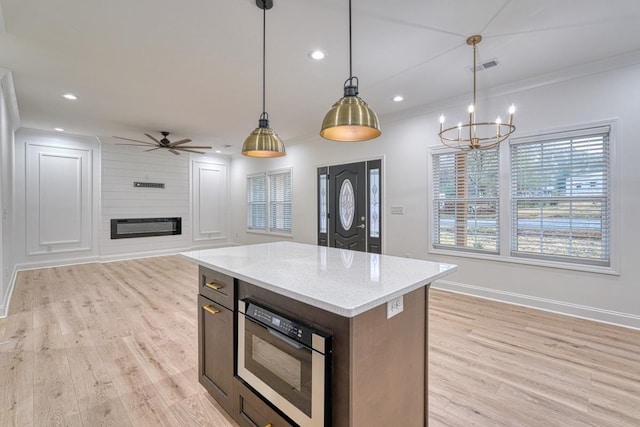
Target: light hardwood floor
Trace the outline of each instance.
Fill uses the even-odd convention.
[[[0,426],[236,426],[205,393],[197,380],[197,267],[177,256],[170,256],[101,264],[86,264],[20,272],[7,319],[0,320]],[[432,290],[430,306],[430,426],[640,426],[640,332],[449,293]]]

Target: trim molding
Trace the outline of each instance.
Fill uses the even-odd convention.
[[[444,280],[438,280],[432,284],[432,288],[486,299],[550,312],[594,321],[622,327],[640,330],[640,316],[628,313],[619,312],[565,302],[488,288]]]
[[[7,317],[9,305],[12,295],[17,276],[17,266],[14,266],[10,281],[9,282],[7,290],[3,298],[4,298],[0,307],[0,319]]]
[[[12,123],[12,128],[14,132],[21,127],[20,122],[20,117],[14,83],[11,70],[0,68],[0,70],[2,89],[4,92]],[[0,34],[2,34],[1,30]]]

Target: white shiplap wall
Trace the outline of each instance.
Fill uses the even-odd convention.
[[[100,252],[102,256],[119,255],[148,255],[185,249],[191,247],[190,172],[190,158],[188,154],[174,155],[163,150],[156,152],[145,152],[139,147],[122,146],[102,141],[102,196],[100,236]],[[126,239],[110,239],[110,219],[143,218],[144,217],[182,217],[182,235],[160,236]],[[166,188],[135,188],[133,182],[143,182],[164,183]]]

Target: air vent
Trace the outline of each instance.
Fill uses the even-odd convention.
[[[139,182],[135,182],[133,183],[134,187],[147,188],[165,188],[165,184],[163,183],[140,182]]]
[[[476,71],[481,71],[490,68],[495,67],[500,64],[499,63],[497,59],[498,58],[495,58],[483,63],[476,66]],[[473,72],[473,66],[467,66],[466,68],[469,72]]]

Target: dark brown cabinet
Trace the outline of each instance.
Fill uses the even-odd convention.
[[[235,302],[235,281],[233,277],[209,269],[204,267],[200,267],[199,274],[199,288],[200,294],[217,303],[233,311]]]
[[[270,407],[260,398],[249,389],[238,379],[234,379],[235,394],[236,402],[236,411],[233,418],[243,427],[294,427],[289,423]]]
[[[234,353],[234,330],[233,326],[234,316],[233,311],[199,294],[198,300],[199,310],[199,381],[224,409],[229,413],[233,413],[234,404],[233,393]]]

